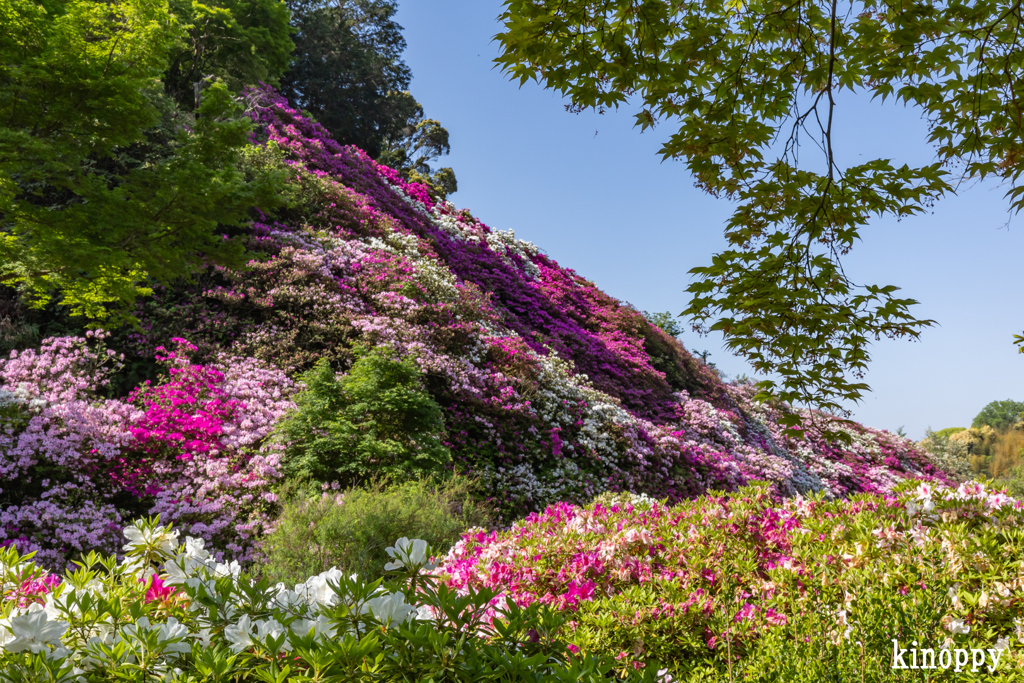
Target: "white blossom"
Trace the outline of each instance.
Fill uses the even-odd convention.
[[[386,552],[394,561],[385,564],[385,570],[389,571],[404,568],[416,568],[423,567],[430,570],[434,566],[428,564],[426,555],[428,548],[427,541],[420,539],[411,540],[406,537],[402,537],[395,542],[395,546],[386,548]]]
[[[15,653],[28,650],[35,654],[47,650],[52,646],[61,647],[60,637],[66,632],[70,625],[63,621],[50,621],[44,607],[37,603],[33,603],[26,611],[19,615],[11,618],[8,627],[13,637],[7,640],[2,647],[9,652]]]

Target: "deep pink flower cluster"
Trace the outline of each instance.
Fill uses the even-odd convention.
[[[711,592],[716,586],[717,574],[712,568],[697,561],[697,555],[687,550],[689,545],[723,532],[757,559],[753,572],[763,574],[776,567],[789,566],[799,573],[790,556],[793,533],[801,531],[801,517],[793,510],[763,506],[753,512],[732,514],[727,498],[714,498],[702,505],[673,510],[652,501],[606,505],[599,503],[583,508],[565,503],[552,504],[542,512],[529,515],[507,532],[469,532],[453,547],[435,571],[454,589],[488,588],[509,596],[522,606],[538,602],[562,609],[574,609],[592,597],[614,595],[633,585],[662,580],[692,587],[686,600],[679,604],[663,604],[658,610],[712,609]],[[753,614],[754,606],[740,608],[735,618],[741,622]]]
[[[176,459],[187,460],[199,455],[219,452],[224,423],[232,419],[240,406],[237,402],[223,399],[224,374],[214,368],[179,363],[169,368],[169,380],[156,387],[145,386],[137,388],[129,397],[129,401],[141,405],[145,412],[130,430],[138,448],[147,453],[156,453],[165,449],[172,450]],[[176,351],[157,356],[158,360],[172,363],[180,359]],[[192,351],[198,348],[176,337],[173,341]],[[157,351],[166,351],[162,346]]]
[[[176,589],[174,586],[165,585],[163,580],[160,575],[154,573],[149,580],[144,598],[145,602],[155,602],[162,603],[168,601],[174,596]],[[146,583],[146,580],[140,576],[139,583]]]
[[[0,538],[14,543],[21,552],[37,551],[39,561],[58,570],[79,553],[92,550],[115,554],[125,520],[141,514],[159,514],[189,533],[216,539],[237,559],[250,558],[256,540],[270,522],[276,498],[270,487],[279,477],[280,445],[266,443],[276,421],[293,407],[294,384],[280,371],[252,359],[222,357],[211,367],[189,363],[188,354],[196,348],[179,338],[174,349],[159,356],[168,367],[168,378],[154,386],[146,385],[132,392],[127,401],[99,398],[94,390],[108,380],[108,369],[101,360],[111,357],[103,345],[107,335],[100,333],[81,338],[46,339],[39,351],[25,350],[0,363],[0,395],[7,397],[7,409],[0,414]]]
[[[61,583],[61,579],[58,575],[52,574],[46,574],[38,579],[30,579],[22,582],[18,590],[8,595],[8,599],[16,600],[16,603],[19,608],[25,608],[30,604],[36,602],[42,602],[46,595],[53,591],[53,589]]]

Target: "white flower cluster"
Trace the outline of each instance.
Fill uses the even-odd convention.
[[[0,622],[0,663],[8,653],[32,652],[71,666],[71,681],[84,681],[89,671],[133,666],[144,660],[167,681],[176,679],[182,656],[193,652],[193,644],[205,649],[220,641],[237,653],[257,646],[275,652],[286,652],[299,645],[314,646],[317,642],[360,631],[366,625],[401,623],[431,619],[432,611],[409,604],[403,592],[391,592],[363,583],[356,574],[347,578],[335,567],[289,589],[281,582],[264,595],[256,590],[257,583],[243,575],[237,562],[216,562],[202,539],[188,537],[182,545],[177,544],[178,532],[141,520],[125,529],[127,556],[105,583],[88,572],[69,575],[45,597],[45,603],[36,602],[17,608],[11,600],[3,604]],[[96,609],[124,598],[123,586],[148,585],[151,580],[169,594],[183,595],[189,617],[182,622],[172,616],[161,620],[129,610],[94,617]],[[427,561],[427,542],[402,538],[388,552],[395,560],[388,568],[433,568]],[[22,576],[30,565],[20,562],[15,566],[1,566],[5,578]],[[164,559],[162,575],[156,575],[149,560]]]
[[[471,223],[463,219],[456,213],[454,205],[448,202],[445,207],[434,206],[432,220],[441,230],[455,238],[469,242],[484,243],[507,264],[522,270],[528,279],[535,280],[540,277],[540,270],[532,260],[540,251],[533,243],[517,239],[513,230],[504,231],[492,229],[475,222]]]
[[[13,392],[0,389],[0,409],[10,406],[19,405],[28,405],[28,407],[40,409],[46,407],[49,403],[44,399],[36,396],[29,392],[28,383],[19,383]]]
[[[413,569],[421,568],[429,570],[434,568],[434,564],[428,561],[428,553],[429,547],[426,541],[419,539],[411,540],[406,537],[402,537],[396,541],[395,546],[385,548],[386,553],[394,560],[385,564],[385,570],[389,571],[406,568]]]
[[[14,392],[10,392],[0,388],[0,409],[12,405],[19,405],[25,401]]]

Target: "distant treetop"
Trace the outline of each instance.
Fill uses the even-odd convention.
[[[1024,403],[1006,399],[1008,400],[994,401],[986,405],[973,420],[972,427],[977,428],[986,425],[998,430],[1011,427],[1024,416]]]

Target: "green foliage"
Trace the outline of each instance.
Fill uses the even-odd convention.
[[[861,379],[869,361],[868,343],[882,336],[914,339],[933,321],[916,319],[909,311],[915,300],[895,297],[896,286],[858,285],[848,278],[840,263],[871,219],[919,214],[952,189],[951,166],[964,178],[995,177],[1014,184],[1021,172],[1020,70],[1024,64],[1019,5],[1004,0],[981,4],[801,3],[782,5],[769,0],[700,3],[636,2],[629,0],[505,0],[498,63],[510,77],[523,83],[531,78],[571,98],[570,111],[636,105],[636,122],[643,130],[668,120],[676,126],[661,149],[662,157],[683,159],[701,189],[736,203],[725,230],[729,247],[693,273],[700,277],[687,289],[694,297],[685,311],[702,331],[722,331],[728,347],[746,358],[758,372],[773,378],[759,382],[762,400],[771,396],[846,415],[843,403],[860,399],[869,388]],[[936,146],[937,162],[917,167],[879,158],[845,167],[834,153],[832,124],[841,90],[917,107],[929,124],[929,142]],[[812,139],[821,153],[817,160],[801,154],[800,139]],[[1016,211],[1024,205],[1024,188],[1012,186],[1008,193]]]
[[[972,465],[971,452],[972,434],[968,434],[964,428],[949,428],[934,432],[929,427],[925,432],[925,438],[918,444],[922,449],[930,453],[938,466],[943,470],[953,475],[956,480],[965,481],[973,478],[978,470]],[[962,435],[955,438],[950,438],[955,435]]]
[[[441,409],[423,386],[421,372],[412,357],[398,358],[387,346],[370,349],[356,347],[356,362],[347,374],[338,376],[324,358],[301,377],[307,388],[296,396],[297,410],[279,423],[279,431],[286,444],[284,471],[290,476],[327,483],[338,482],[348,485],[382,477],[398,480],[440,470],[452,457],[440,440],[445,428]]]
[[[1000,401],[994,401],[986,405],[972,421],[972,427],[977,428],[987,425],[997,430],[1007,429],[1015,425],[1020,419],[1024,418],[1024,403],[1008,399]]]
[[[187,111],[199,107],[200,93],[212,79],[220,79],[234,92],[262,82],[274,85],[288,67],[294,44],[290,38],[289,11],[282,0],[173,0],[170,7],[181,28],[172,50],[164,80],[166,91]]]
[[[408,180],[427,183],[441,197],[455,192],[458,184],[451,168],[433,170],[429,162],[449,152],[448,133],[436,120],[423,118],[423,109],[408,91],[412,73],[400,57],[406,43],[394,18],[397,9],[395,0],[288,0],[296,31],[293,63],[281,80],[280,92],[324,126],[338,143],[356,145],[380,162],[401,172]]]
[[[1024,499],[1024,462],[1007,472],[997,480],[998,484],[1006,487],[1008,494],[1018,499]]]
[[[346,575],[354,573],[371,580],[383,575],[383,565],[390,559],[384,550],[402,536],[423,539],[441,555],[468,529],[474,527],[489,527],[493,520],[491,512],[473,497],[473,481],[455,476],[435,482],[425,478],[389,486],[376,481],[367,487],[342,490],[327,488],[322,494],[312,495],[300,491],[285,502],[274,532],[265,539],[263,549],[266,559],[262,573],[274,582],[282,581],[289,585],[303,581],[309,576],[337,567]]]
[[[940,467],[962,479],[966,479],[981,475],[998,480],[1002,484],[1015,478],[1014,472],[1024,461],[1024,430],[1020,429],[1021,423],[1013,419],[1016,414],[1013,401],[997,401],[988,405],[970,429],[952,428],[934,432],[928,430],[920,446],[931,453]],[[995,429],[987,420],[1000,427]],[[1014,424],[1017,428],[1005,426]]]
[[[647,320],[670,336],[678,338],[683,333],[683,327],[672,314],[668,311],[652,314],[644,311],[643,314]]]
[[[417,103],[417,112],[411,119],[409,125],[404,128],[400,138],[387,140],[387,146],[378,159],[382,163],[399,171],[410,181],[424,183],[431,187],[435,194],[443,198],[457,191],[457,181],[451,168],[443,168],[433,171],[430,165],[431,161],[450,152],[449,135],[446,129],[442,127],[438,121],[431,119],[422,119],[422,110]]]
[[[340,144],[354,144],[376,158],[384,148],[386,140],[398,137],[419,106],[407,91],[412,74],[400,57],[406,45],[399,25],[394,22],[395,2],[387,0],[289,0],[288,5],[296,31],[293,62],[281,81],[280,92],[295,106],[309,112]]]
[[[127,311],[138,295],[151,293],[150,284],[189,275],[206,263],[243,266],[242,245],[229,238],[253,205],[272,206],[279,176],[270,174],[247,178],[238,167],[239,152],[248,142],[249,122],[220,81],[209,85],[197,116],[181,114],[161,91],[159,80],[180,27],[166,5],[143,0],[99,4],[82,0],[54,0],[41,6],[21,0],[7,0],[0,9],[0,282],[16,285],[40,308],[57,292],[72,315],[105,320],[108,327],[131,317]]]

